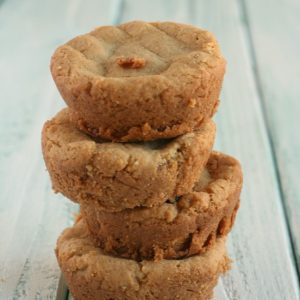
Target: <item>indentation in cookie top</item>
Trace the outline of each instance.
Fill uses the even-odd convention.
[[[175,138],[172,138],[168,139],[160,139],[151,141],[141,142],[143,141],[138,141],[127,144],[127,146],[140,147],[141,149],[148,150],[160,150],[166,147],[170,144],[175,140]],[[106,143],[111,143],[111,141],[103,139],[103,138],[91,136],[88,136],[88,139],[93,141],[97,143],[97,144]],[[80,134],[85,134],[80,132]]]
[[[158,150],[162,149],[174,140],[175,139],[159,139],[161,140],[156,140],[144,142],[135,142],[136,145],[141,145],[145,148],[147,148],[153,150]]]
[[[136,149],[140,149],[146,151],[161,150],[170,146],[175,142],[176,138],[170,138],[168,139],[159,139],[151,141],[137,141],[129,143],[125,143],[122,145],[125,145],[130,148],[134,147]],[[88,136],[83,133],[79,131],[80,136],[85,136],[85,140],[90,140],[95,142],[98,144],[106,143],[111,144],[111,141],[107,140],[104,139],[100,137]],[[194,134],[189,134],[192,135]]]
[[[119,66],[125,68],[129,68],[136,69],[144,67],[146,63],[145,59],[136,57],[126,57],[122,56],[118,58],[117,59],[116,61]]]
[[[169,69],[171,65],[178,63],[188,64],[192,61],[198,62],[207,60],[207,54],[215,54],[219,55],[219,50],[215,40],[211,33],[189,25],[168,22],[150,23],[135,21],[116,26],[106,26],[100,27],[89,33],[75,38],[62,47],[62,51],[66,51],[69,61],[77,64],[77,68],[81,68],[81,71],[86,70],[86,72],[95,74],[106,77],[127,77],[160,74]]]

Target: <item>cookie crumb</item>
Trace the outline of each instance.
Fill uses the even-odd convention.
[[[145,59],[136,57],[126,57],[122,56],[118,58],[117,57],[116,61],[119,66],[123,68],[137,69],[140,68],[144,67],[146,63]]]
[[[192,99],[189,99],[188,105],[189,107],[194,108],[196,106],[196,102],[197,102],[195,98],[190,98]]]
[[[86,165],[87,175],[91,177],[93,177],[93,167],[90,165]]]

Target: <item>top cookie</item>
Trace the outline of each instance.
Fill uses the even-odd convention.
[[[189,132],[199,127],[204,119],[212,116],[216,108],[225,69],[225,61],[221,54],[216,41],[211,33],[189,25],[167,22],[150,23],[135,21],[116,26],[108,26],[100,27],[89,33],[75,38],[57,49],[51,60],[51,73],[62,96],[71,109],[73,121],[82,129],[94,135],[117,141],[148,140],[172,137]]]

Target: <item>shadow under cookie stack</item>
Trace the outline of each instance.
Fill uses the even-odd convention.
[[[80,215],[73,227],[66,229],[58,239],[56,253],[59,264],[74,299],[210,299],[220,274],[228,270],[230,261],[226,252],[226,236],[232,227],[238,207],[242,181],[241,165],[232,157],[212,150],[215,137],[215,124],[211,119],[217,108],[226,63],[212,34],[193,26],[168,22],[147,23],[143,22],[131,22],[117,26],[102,26],[89,33],[75,38],[57,49],[52,58],[51,71],[57,87],[68,106],[44,125],[42,136],[43,153],[54,189],[80,205]]]

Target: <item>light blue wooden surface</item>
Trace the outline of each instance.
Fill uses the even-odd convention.
[[[76,35],[85,32],[98,25],[119,23],[134,19],[153,20],[171,20],[190,23],[212,30],[219,40],[228,64],[219,112],[216,117],[218,132],[215,148],[236,156],[241,160],[245,175],[245,180],[241,206],[235,227],[229,239],[229,251],[235,262],[232,271],[220,281],[215,293],[215,299],[299,299],[299,278],[297,274],[296,260],[300,261],[300,188],[299,179],[300,158],[300,144],[298,131],[300,110],[300,55],[299,33],[300,29],[300,2],[295,0],[277,1],[240,0],[184,1],[137,0],[113,1],[54,0],[50,1],[29,0],[25,1],[5,0],[0,3],[0,85],[1,89],[0,108],[0,299],[55,299],[60,273],[53,252],[56,238],[63,229],[71,223],[73,211],[78,208],[61,196],[52,194],[49,179],[42,160],[40,148],[40,132],[43,122],[65,105],[53,84],[48,67],[50,57],[56,46]]]

